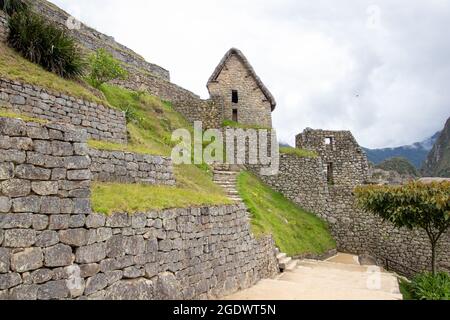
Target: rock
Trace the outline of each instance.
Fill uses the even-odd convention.
[[[102,273],[99,273],[92,277],[88,279],[87,278],[86,285],[85,294],[88,295],[92,294],[103,289],[107,287],[108,283],[108,279],[106,275]]]
[[[100,272],[100,265],[96,263],[93,263],[89,264],[85,264],[80,266],[80,275],[82,278],[86,278],[91,277],[95,275],[99,272]]]
[[[34,214],[32,218],[32,228],[35,230],[40,231],[45,230],[48,226],[49,220],[48,216],[44,215],[38,215]]]
[[[123,277],[128,279],[132,279],[142,277],[144,276],[145,272],[143,269],[140,269],[134,266],[130,266],[130,267],[125,268],[123,273]]]
[[[10,212],[12,205],[12,204],[9,198],[7,197],[0,196],[0,213],[6,213]]]
[[[172,300],[181,299],[181,291],[178,283],[175,277],[172,273],[165,272],[158,275],[158,279],[156,283],[156,291],[158,299],[163,300]]]
[[[105,226],[106,220],[106,216],[102,214],[97,214],[93,213],[86,216],[86,227],[89,228],[99,228]]]
[[[40,213],[41,203],[41,198],[36,196],[27,196],[29,197],[17,198],[13,199],[13,212],[21,213],[22,212]]]
[[[54,181],[40,181],[38,182],[32,182],[31,187],[31,188],[36,194],[44,196],[52,195],[56,195],[58,192],[58,183]]]
[[[90,180],[91,178],[91,171],[89,170],[68,170],[67,172],[67,176],[68,180],[73,180],[77,181],[84,180]]]
[[[86,235],[87,231],[84,229],[70,229],[68,230],[63,230],[59,232],[59,238],[62,243],[72,246],[80,247],[86,245],[87,243],[87,239]]]
[[[13,300],[28,300],[26,301],[32,300],[36,300],[37,298],[38,286],[34,284],[29,284],[31,285],[20,285],[16,287],[11,289],[10,294],[10,299]]]
[[[125,253],[131,255],[138,255],[143,254],[145,253],[146,245],[145,240],[144,242],[143,236],[135,236],[131,237],[127,237],[127,238],[124,245],[125,249]]]
[[[0,228],[5,229],[23,228],[26,229],[26,228],[30,228],[32,224],[32,214],[26,213],[17,213],[13,214],[1,214],[0,217]]]
[[[106,224],[107,227],[118,228],[130,227],[131,225],[131,217],[126,213],[117,213],[107,217]]]
[[[63,299],[68,297],[70,293],[65,280],[59,280],[55,281],[51,281],[41,285],[39,287],[37,295],[37,299],[42,300],[54,300]]]
[[[79,215],[73,215],[70,217],[69,226],[71,228],[80,228],[84,226],[85,224],[85,215],[81,214],[77,214]]]
[[[76,262],[79,263],[92,263],[99,262],[105,258],[106,258],[106,244],[104,243],[98,243],[94,244],[78,248],[76,252]]]
[[[68,142],[58,141],[53,140],[52,143],[52,154],[55,156],[72,156],[74,151],[73,148],[72,144]]]
[[[154,285],[152,281],[145,279],[136,279],[134,280],[122,280],[115,283],[106,289],[105,298],[109,300],[154,300]]]
[[[7,162],[5,163],[0,163],[0,180],[5,180],[10,179],[13,177],[14,173],[14,167],[13,163]]]
[[[123,271],[119,270],[115,270],[117,271],[109,271],[105,273],[106,276],[108,280],[108,285],[110,285],[117,282],[118,281],[122,279],[123,275]]]
[[[26,180],[18,179],[11,179],[9,180],[3,181],[1,184],[1,190],[3,194],[9,197],[24,197],[30,194],[31,189],[31,185],[30,181]]]
[[[360,265],[376,266],[377,264],[377,262],[375,258],[367,254],[363,254],[359,256],[358,257],[358,258]]]
[[[37,237],[36,242],[36,246],[43,247],[50,247],[58,243],[59,241],[59,237],[57,232],[55,231],[48,230],[41,232]]]
[[[84,199],[83,198],[79,199],[73,199],[73,207],[74,205],[73,213],[78,214],[90,214],[91,212],[91,206],[90,199],[88,198]]]
[[[49,269],[40,269],[31,273],[31,278],[33,283],[36,284],[41,284],[49,281],[52,280],[53,275],[53,271]]]
[[[149,279],[150,279],[154,277],[158,274],[159,270],[159,263],[149,263],[145,265],[145,277]]]
[[[13,229],[9,230],[5,230],[4,241],[3,246],[13,248],[20,248],[31,247],[36,241],[36,231],[28,229]]]
[[[66,157],[65,159],[65,163],[64,167],[67,169],[84,169],[89,168],[89,167],[91,163],[90,157],[86,156],[74,156],[70,157]],[[75,180],[85,180],[85,178],[81,179],[72,179]]]
[[[53,214],[53,215],[62,213],[61,212],[61,199],[57,197],[42,197],[41,200],[41,205],[40,212],[42,213],[49,214]],[[68,221],[70,217],[67,217],[67,219],[59,219],[58,221],[67,221],[67,225],[66,229],[68,226]],[[55,220],[52,220],[52,217],[50,219],[50,225],[52,225],[52,221],[54,221],[58,218],[53,218]]]
[[[125,255],[125,246],[127,242],[125,237],[121,235],[116,235],[109,239],[106,243],[106,251],[107,257],[112,258],[119,257]]]
[[[11,269],[16,272],[23,273],[23,272],[35,270],[41,268],[43,265],[43,253],[41,248],[26,248],[24,251],[13,254],[11,260]]]
[[[46,248],[44,249],[45,259],[45,267],[59,267],[68,266],[72,264],[74,260],[71,247],[61,244],[59,244],[52,247]]]
[[[15,174],[15,176],[22,179],[37,180],[49,180],[51,175],[51,170],[37,167],[33,166],[35,165],[23,164],[25,165],[20,165],[16,167]]]
[[[22,283],[22,280],[19,274],[17,273],[7,273],[3,274],[0,274],[0,290],[3,290],[11,288],[16,286]]]
[[[49,229],[54,230],[64,230],[69,228],[70,218],[70,216],[66,214],[64,215],[52,215],[50,216],[49,225]]]
[[[85,280],[81,277],[81,273],[80,268],[78,265],[72,265],[65,268],[66,274],[67,272],[68,277],[66,281],[66,285],[69,290],[70,296],[72,298],[76,298],[82,296],[85,290]]]
[[[8,273],[10,268],[10,250],[3,248],[0,247],[0,273]]]

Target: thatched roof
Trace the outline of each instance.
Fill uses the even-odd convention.
[[[208,85],[211,83],[216,81],[227,61],[232,55],[236,55],[241,61],[248,70],[251,76],[254,78],[262,92],[270,103],[273,111],[276,106],[276,102],[273,96],[261,80],[257,75],[248,60],[241,51],[235,48],[231,48],[225,55],[219,64],[216,68],[211,76],[208,81]]]

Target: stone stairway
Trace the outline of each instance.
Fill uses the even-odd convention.
[[[339,254],[325,261],[311,260],[306,259],[297,262],[296,267],[288,272],[284,272],[274,279],[263,279],[253,287],[225,298],[231,300],[401,300],[402,296],[399,289],[398,279],[395,275],[374,266],[365,266],[359,264],[355,256]],[[282,260],[284,254],[279,254]]]
[[[237,188],[237,177],[241,170],[239,166],[235,165],[221,164],[215,164],[213,167],[213,181],[224,189],[227,195],[231,200],[236,201],[242,201],[239,195]]]
[[[281,272],[285,272],[292,271],[297,267],[298,261],[298,260],[293,259],[290,257],[288,257],[286,253],[282,253],[277,247],[277,258],[279,266]]]

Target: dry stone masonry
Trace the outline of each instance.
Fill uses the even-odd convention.
[[[89,153],[92,163],[90,167],[93,176],[93,180],[104,182],[137,183],[164,185],[175,185],[172,160],[165,157],[140,154],[136,154],[130,152],[112,151],[89,149]]]
[[[1,9],[0,12],[0,42],[6,42],[8,34],[8,28],[7,15]]]
[[[172,163],[166,158],[133,154],[125,152],[107,152],[90,150],[86,144],[87,132],[65,123],[40,124],[9,118],[0,118],[0,238],[0,299],[29,299],[33,300],[68,299],[201,299],[226,295],[253,285],[260,279],[274,276],[278,269],[273,240],[269,238],[256,239],[251,235],[247,210],[243,204],[153,211],[133,214],[119,213],[108,216],[92,212],[90,202],[91,179],[98,173],[98,180],[102,174],[94,170],[100,160],[106,168],[114,165],[114,172],[107,179],[134,182],[143,178],[143,182],[173,184]],[[124,175],[119,175],[124,167],[130,172]]]
[[[51,121],[56,121],[65,122],[86,130],[91,139],[109,141],[119,143],[127,143],[127,138],[126,119],[122,111],[103,106],[94,102],[90,102],[72,97],[63,94],[51,92],[40,87],[0,78],[0,103],[4,106],[18,113],[33,117]]]

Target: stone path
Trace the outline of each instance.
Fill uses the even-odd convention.
[[[242,201],[239,195],[236,184],[237,184],[237,177],[240,172],[240,167],[236,166],[224,164],[219,164],[214,165],[213,177],[213,181],[224,189],[227,195],[231,200],[238,201]]]
[[[299,261],[297,267],[290,271],[283,273],[275,279],[266,279],[261,281],[253,287],[224,298],[227,300],[402,300],[396,276],[374,266],[364,266],[360,265],[356,256],[339,254],[325,261],[303,260]]]

